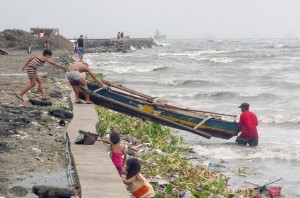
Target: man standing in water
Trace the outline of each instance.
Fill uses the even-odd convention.
[[[238,126],[238,132],[241,132],[240,136],[237,137],[236,141],[238,144],[245,145],[249,144],[249,146],[257,146],[258,144],[258,135],[257,128],[256,128],[258,124],[257,118],[255,114],[253,112],[249,111],[249,106],[251,106],[247,103],[242,103],[239,107],[239,109],[240,107],[242,112],[240,116],[240,120]]]
[[[79,62],[79,63],[74,64],[69,66],[66,72],[66,77],[69,81],[73,88],[75,93],[75,103],[79,104],[81,103],[79,98],[80,90],[81,92],[80,86],[82,86],[87,89],[88,89],[86,80],[84,78],[81,74],[83,72],[88,72],[92,78],[106,90],[107,88],[101,80],[92,72],[88,66],[88,64]],[[88,94],[85,93],[86,103],[86,104],[90,104],[92,103]]]

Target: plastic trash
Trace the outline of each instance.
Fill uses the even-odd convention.
[[[268,188],[268,192],[271,198],[276,198],[280,197],[282,187],[270,187],[272,188]]]

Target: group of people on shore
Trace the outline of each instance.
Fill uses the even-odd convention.
[[[37,74],[37,69],[42,66],[47,62],[56,67],[60,68],[65,72],[65,76],[69,81],[75,92],[75,103],[81,103],[79,98],[80,90],[80,85],[88,89],[86,79],[80,74],[85,72],[89,73],[94,80],[105,89],[107,89],[106,85],[93,73],[86,63],[82,62],[85,44],[82,34],[77,41],[78,43],[78,54],[81,55],[80,62],[71,65],[67,67],[51,60],[52,53],[46,45],[42,55],[30,58],[22,67],[21,70],[27,72],[29,80],[29,84],[16,95],[17,98],[23,102],[25,102],[24,95],[38,83],[38,87],[41,94],[41,99],[45,100],[49,99],[45,95],[43,88],[42,78]],[[122,181],[127,184],[131,192],[137,197],[153,197],[154,193],[153,188],[141,173],[141,167],[139,162],[137,159],[133,158],[127,160],[127,155],[124,147],[120,145],[120,135],[114,132],[110,134],[110,139],[100,139],[100,141],[107,143],[111,145],[111,157],[121,177],[123,170],[123,166],[126,164],[127,173],[125,178],[122,178]],[[256,115],[249,110],[250,105],[247,103],[242,103],[239,107],[242,111],[238,125],[238,132],[242,133],[237,137],[236,142],[241,145],[258,146],[258,136],[257,127],[258,123]],[[87,104],[92,104],[88,94],[85,94]]]
[[[122,32],[118,32],[117,37],[118,42],[119,40],[123,40],[124,36],[123,30]]]
[[[81,103],[79,97],[80,90],[80,86],[87,88],[87,84],[85,78],[80,74],[84,72],[89,73],[94,80],[105,89],[108,89],[103,82],[91,71],[86,63],[80,62],[73,64],[68,67],[55,62],[51,59],[52,53],[50,49],[45,49],[42,55],[30,58],[20,70],[27,72],[30,83],[19,93],[15,96],[21,101],[25,103],[27,102],[24,99],[24,95],[38,83],[39,90],[41,94],[41,100],[47,100],[43,89],[43,85],[41,77],[37,74],[37,69],[47,62],[56,67],[60,68],[66,72],[65,76],[69,81],[74,90],[75,94],[75,103]],[[120,135],[115,132],[110,134],[110,139],[101,139],[99,140],[111,145],[111,157],[113,162],[121,177],[124,184],[128,185],[129,189],[135,197],[154,197],[154,192],[153,188],[150,184],[141,173],[141,166],[137,158],[131,158],[127,160],[127,154],[125,148],[119,144],[120,142]],[[126,177],[122,177],[123,168],[126,163],[127,172]],[[91,104],[91,102],[88,94],[85,94],[87,104]]]

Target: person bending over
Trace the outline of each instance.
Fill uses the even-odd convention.
[[[46,100],[46,99],[43,88],[42,81],[41,77],[38,75],[37,70],[39,67],[43,66],[45,62],[47,62],[51,64],[64,70],[64,72],[66,68],[62,65],[57,63],[52,60],[51,59],[52,54],[51,50],[47,49],[46,49],[43,51],[43,55],[30,58],[26,63],[21,69],[23,71],[27,70],[26,71],[28,75],[30,81],[29,85],[24,88],[21,92],[17,94],[17,98],[22,101],[25,102],[23,97],[25,93],[26,93],[37,84],[35,83],[38,82],[39,91],[40,91],[42,98],[42,100]]]
[[[69,81],[73,88],[75,93],[75,103],[81,103],[79,98],[80,90],[81,92],[80,86],[82,86],[87,89],[88,89],[87,83],[83,76],[80,74],[87,71],[95,81],[99,84],[105,89],[107,89],[107,88],[101,80],[92,72],[88,66],[88,64],[83,62],[79,62],[69,66],[66,73],[66,77]],[[90,100],[89,94],[84,93],[86,99],[86,103],[89,104],[93,103]]]
[[[239,107],[239,109],[240,107],[242,112],[240,116],[240,120],[238,126],[238,132],[241,132],[240,136],[237,137],[236,141],[238,144],[245,145],[249,144],[249,146],[257,146],[258,144],[258,132],[256,127],[258,126],[258,121],[256,116],[253,112],[249,111],[249,106],[251,106],[247,103],[242,103]]]

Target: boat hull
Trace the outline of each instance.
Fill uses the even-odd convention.
[[[100,90],[98,86],[89,83],[88,86],[89,90],[82,88],[85,93],[89,94],[91,99],[95,104],[132,116],[139,118],[144,119],[178,129],[189,131],[193,133],[199,132],[203,132],[211,136],[225,139],[229,139],[232,137],[237,135],[237,123],[235,122],[224,121],[224,120],[217,118],[211,118],[205,122],[195,130],[194,127],[205,119],[198,114],[189,110],[177,109],[171,106],[165,106],[151,102],[146,99],[141,98],[124,93],[124,92]],[[83,94],[80,98],[84,99]],[[204,134],[197,134],[200,135]]]

